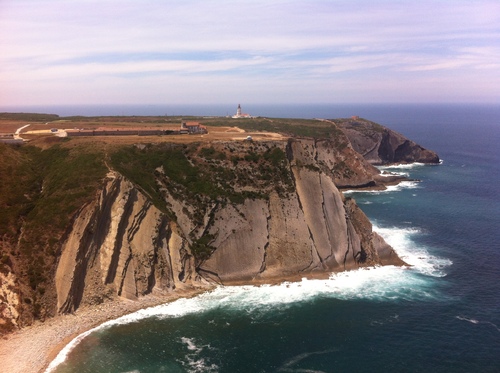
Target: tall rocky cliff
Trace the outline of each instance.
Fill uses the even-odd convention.
[[[57,312],[70,312],[78,308],[82,302],[86,304],[94,304],[117,295],[130,299],[135,299],[152,291],[154,287],[174,290],[180,284],[196,279],[194,265],[186,240],[179,235],[178,227],[154,206],[131,182],[116,174],[111,173],[106,180],[106,184],[96,200],[83,207],[77,214],[67,235],[63,240],[62,251],[55,277],[55,285],[57,293]]]
[[[156,291],[172,292],[183,288],[279,279],[385,264],[404,264],[380,236],[373,232],[370,222],[353,200],[344,196],[339,188],[379,187],[398,178],[383,177],[371,163],[410,161],[436,161],[436,155],[370,121],[364,128],[358,121],[341,124],[328,121],[320,123],[322,131],[331,130],[329,137],[292,137],[284,141],[220,141],[179,144],[168,143],[113,146],[99,145],[46,144],[42,147],[0,148],[4,163],[0,165],[0,175],[11,175],[12,183],[2,183],[0,203],[4,209],[0,234],[2,254],[0,266],[0,330],[7,330],[61,313],[71,312],[84,305],[93,305],[120,297],[134,299]]]
[[[117,295],[131,299],[135,299],[156,289],[175,291],[175,289],[195,284],[216,283],[226,284],[235,281],[248,281],[309,274],[314,272],[343,270],[380,264],[404,264],[391,249],[371,228],[371,224],[352,199],[346,199],[335,185],[332,175],[321,170],[328,155],[326,146],[311,140],[293,140],[288,142],[269,145],[286,153],[288,157],[280,162],[289,169],[291,187],[286,191],[273,185],[258,187],[259,194],[236,202],[223,198],[190,201],[185,195],[175,193],[167,185],[173,182],[164,170],[156,170],[156,180],[169,207],[169,214],[161,211],[131,182],[117,173],[111,174],[98,198],[85,206],[78,212],[64,241],[55,279],[58,312],[71,312],[83,304],[97,303]],[[215,151],[222,154],[235,144],[213,144]],[[257,192],[257,188],[247,186],[247,191]],[[234,188],[244,187],[235,182]]]

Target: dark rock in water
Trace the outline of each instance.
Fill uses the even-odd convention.
[[[346,121],[339,122],[339,127],[349,139],[354,150],[361,154],[367,161],[375,165],[380,165],[417,162],[422,163],[439,163],[439,157],[435,152],[426,149],[396,132],[376,123],[357,118]]]

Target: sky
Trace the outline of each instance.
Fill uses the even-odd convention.
[[[359,103],[500,103],[500,1],[496,0],[424,0],[416,1],[394,0],[304,0],[300,1],[272,0],[139,0],[0,0],[0,106],[44,105],[242,103],[290,104]]]

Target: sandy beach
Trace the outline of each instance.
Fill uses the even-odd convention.
[[[136,301],[127,300],[121,298],[96,306],[79,308],[74,314],[60,315],[42,322],[37,322],[30,326],[3,337],[0,341],[0,372],[19,373],[35,373],[44,372],[50,363],[65,346],[74,338],[84,332],[109,320],[146,308],[170,302],[180,298],[188,298],[210,290],[206,287],[184,289],[169,293],[148,295]]]

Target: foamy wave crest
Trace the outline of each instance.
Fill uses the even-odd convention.
[[[399,171],[399,172],[392,171],[382,170],[383,172],[379,174],[379,176],[386,177],[400,176],[405,177],[409,177],[409,172],[403,172]]]
[[[206,345],[198,346],[194,338],[181,337],[181,342],[185,345],[189,352],[185,357],[187,361],[178,360],[187,370],[188,372],[193,373],[203,372],[204,373],[215,373],[219,371],[219,367],[215,364],[209,364],[204,358],[200,357],[200,353],[206,348],[211,349],[210,345]]]
[[[474,324],[478,324],[479,322],[478,320],[469,318],[462,316],[456,316],[456,318],[460,320],[469,322]]]
[[[428,281],[420,276],[416,276],[409,268],[390,266],[367,268],[331,274],[328,279],[303,279],[297,282],[285,282],[279,285],[243,286],[221,286],[194,298],[177,300],[171,303],[150,308],[112,321],[112,325],[137,321],[147,317],[167,318],[176,317],[218,309],[233,310],[250,314],[266,312],[272,310],[286,309],[292,305],[302,302],[307,302],[317,298],[354,299],[375,299],[379,300],[406,299],[421,299],[433,297]]]
[[[396,192],[400,191],[404,189],[413,189],[420,188],[419,183],[418,181],[403,181],[399,183],[400,184],[387,186],[386,189],[382,190],[364,190],[360,189],[348,190],[342,192],[345,194],[359,193],[374,194],[376,195],[386,193]]]
[[[387,186],[386,190],[380,192],[392,192],[399,191],[405,189],[413,189],[420,188],[419,182],[417,181],[404,181],[396,185]]]
[[[390,244],[396,251],[400,258],[413,267],[411,268],[425,275],[435,277],[442,277],[446,276],[446,268],[453,264],[451,260],[430,254],[427,248],[418,246],[412,241],[412,237],[417,234],[422,234],[421,230],[414,228],[383,228],[374,225],[373,230],[382,236],[388,244]]]
[[[476,319],[470,318],[463,316],[460,315],[455,317],[459,320],[468,322],[474,324],[486,324],[500,332],[500,328],[495,324],[489,321],[481,321]]]
[[[279,285],[247,286],[222,286],[193,298],[181,299],[167,304],[149,308],[107,322],[78,336],[67,345],[47,368],[46,372],[53,372],[58,365],[65,361],[68,355],[77,344],[92,332],[115,325],[136,322],[149,317],[165,318],[182,316],[222,308],[254,315],[258,317],[270,310],[282,310],[300,302],[308,302],[318,298],[390,300],[407,299],[422,299],[435,298],[430,285],[425,279],[417,276],[406,268],[391,266],[368,268],[332,274],[328,279],[303,279],[299,282],[285,282]],[[183,340],[189,349],[196,352],[197,348],[192,341]],[[191,369],[198,364],[205,363],[193,358]]]
[[[426,166],[427,164],[416,162],[412,163],[406,164],[396,164],[385,166],[377,166],[378,169],[382,171],[382,170],[387,171],[385,170],[402,169],[410,169]]]
[[[112,320],[92,329],[85,332],[74,338],[69,344],[64,347],[56,357],[49,365],[44,373],[49,373],[54,371],[57,367],[64,362],[69,354],[76,346],[81,341],[91,333],[107,326],[105,325],[114,321]]]
[[[90,334],[98,330],[107,328],[114,325],[126,324],[139,321],[149,317],[161,315],[165,317],[181,317],[193,313],[198,313],[207,309],[205,302],[198,302],[191,300],[197,298],[187,299],[182,298],[168,304],[160,306],[152,307],[140,310],[131,314],[112,320],[106,322],[92,329],[81,334],[75,338],[67,345],[65,347],[50,364],[46,370],[45,373],[53,372],[57,366],[64,362],[69,354],[76,346],[81,341]]]

